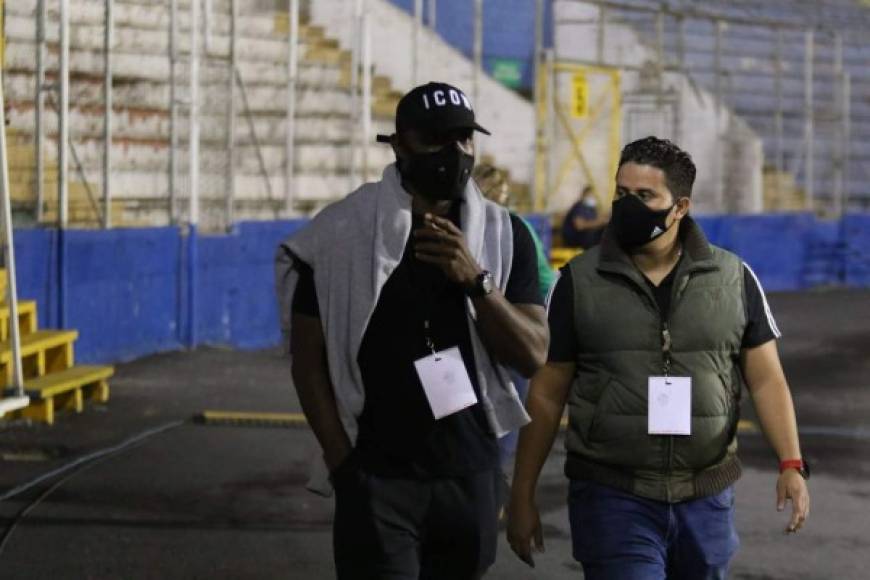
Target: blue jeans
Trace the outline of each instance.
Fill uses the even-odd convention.
[[[717,580],[727,578],[728,564],[740,545],[734,524],[734,486],[717,495],[674,504],[646,499],[607,486],[585,481],[572,480],[570,486],[569,507],[574,559],[581,562],[586,580]]]

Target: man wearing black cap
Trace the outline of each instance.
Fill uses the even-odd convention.
[[[457,87],[431,82],[406,94],[397,107],[396,134],[377,138],[392,145],[398,160],[386,168],[381,181],[367,184],[324,211],[278,249],[277,275],[283,327],[289,334],[294,382],[307,418],[319,442],[336,496],[334,547],[338,578],[481,578],[495,558],[500,475],[497,439],[529,421],[508,374],[508,366],[529,377],[544,363],[549,335],[538,284],[534,244],[526,228],[503,208],[486,200],[469,178],[474,164],[474,130],[490,134],[477,123],[470,101]],[[324,491],[328,488],[315,470],[309,488]]]

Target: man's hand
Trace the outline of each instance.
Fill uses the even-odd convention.
[[[507,512],[507,539],[514,553],[529,566],[534,568],[535,564],[532,555],[532,541],[534,541],[535,551],[544,552],[543,533],[538,510],[534,502],[513,497]]]
[[[809,514],[810,498],[806,482],[802,475],[795,469],[786,469],[779,477],[777,483],[777,511],[784,511],[787,500],[791,500],[793,509],[791,518],[786,529],[786,533],[795,533],[803,526]]]
[[[482,270],[469,251],[462,231],[449,220],[427,213],[424,218],[424,227],[416,230],[414,234],[415,242],[414,246],[415,256],[421,261],[438,266],[444,273],[449,280],[467,289],[472,287]]]

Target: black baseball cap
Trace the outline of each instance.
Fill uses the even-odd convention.
[[[415,88],[402,97],[397,106],[396,113],[396,132],[400,133],[407,129],[414,129],[428,135],[440,134],[455,129],[471,129],[490,135],[491,133],[476,122],[474,111],[468,98],[460,89],[445,83],[431,82]],[[378,135],[376,141],[385,143],[390,141],[390,135]]]

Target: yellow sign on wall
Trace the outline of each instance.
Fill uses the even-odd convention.
[[[589,114],[589,105],[588,100],[589,92],[589,88],[585,72],[575,72],[572,78],[571,107],[572,116],[576,118],[586,118]]]

